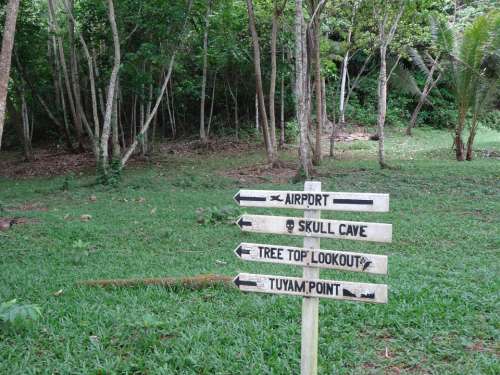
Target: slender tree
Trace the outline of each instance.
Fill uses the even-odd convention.
[[[212,0],[209,0],[207,6],[205,18],[205,26],[203,40],[203,54],[202,83],[201,90],[200,113],[200,141],[206,144],[208,136],[205,126],[205,113],[206,91],[207,74],[208,58],[208,38],[210,23],[210,17]]]
[[[295,5],[295,89],[297,122],[299,126],[300,135],[299,146],[299,158],[300,162],[299,175],[303,174],[306,179],[309,179],[311,175],[311,163],[309,155],[308,132],[308,118],[306,102],[306,91],[308,83],[307,70],[307,57],[306,34],[306,27],[304,19],[302,0],[296,0]]]
[[[6,102],[8,91],[8,85],[10,74],[12,50],[13,49],[17,17],[20,0],[9,0],[6,7],[6,17],[2,41],[2,48],[0,54],[0,150],[2,143],[2,139],[6,110]]]
[[[268,161],[273,166],[277,161],[277,150],[276,143],[273,144],[268,121],[266,108],[265,104],[261,70],[261,61],[259,40],[255,24],[255,18],[252,0],[247,0],[247,7],[249,19],[249,26],[251,34],[254,57],[254,63],[256,83],[256,87],[258,102],[258,109],[260,120],[262,124],[262,128]]]
[[[380,167],[385,168],[388,166],[385,160],[385,152],[384,145],[385,139],[384,132],[384,128],[387,109],[387,84],[388,80],[387,69],[387,54],[388,48],[394,37],[398,26],[399,21],[404,12],[405,6],[404,2],[400,0],[397,11],[391,17],[391,13],[390,5],[384,2],[381,9],[375,4],[373,10],[378,27],[378,37],[380,60],[380,68],[378,82],[378,114],[377,118],[379,145],[378,155]]]

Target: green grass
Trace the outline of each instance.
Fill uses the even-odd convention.
[[[197,224],[196,208],[234,206],[232,198],[241,183],[216,175],[217,171],[262,161],[262,153],[239,156],[165,156],[157,166],[128,170],[119,188],[92,186],[92,175],[68,180],[69,191],[63,191],[64,177],[15,181],[0,178],[0,207],[11,209],[29,201],[47,207],[48,211],[0,212],[1,216],[25,216],[38,222],[0,233],[0,302],[17,298],[20,302],[40,305],[43,316],[29,328],[15,330],[0,325],[0,374],[298,374],[300,363],[300,298],[242,293],[234,289],[217,287],[196,291],[155,287],[113,288],[77,287],[76,281],[105,278],[133,278],[213,274],[235,275],[240,272],[300,276],[300,268],[240,261],[231,253],[240,241],[300,245],[300,238],[242,233],[234,224]],[[321,168],[323,190],[391,193],[391,212],[383,214],[327,212],[323,217],[393,223],[393,243],[384,245],[349,241],[322,240],[322,248],[389,254],[389,276],[379,276],[322,270],[322,278],[387,283],[390,288],[388,305],[379,305],[321,300],[320,311],[319,374],[499,374],[499,338],[500,160],[484,159],[460,163],[453,161],[449,134],[436,131],[419,131],[410,139],[394,134],[388,141],[388,161],[399,168],[385,171],[377,168],[375,141],[352,147],[341,145],[340,160],[326,159]],[[477,148],[500,148],[500,134],[484,131],[478,135]],[[302,184],[240,185],[260,189],[302,189]],[[299,211],[246,209],[250,213],[301,215]],[[92,215],[92,220],[83,223],[79,218],[84,214]],[[89,200],[90,195],[96,195],[96,203]],[[63,295],[53,295],[62,288]]]

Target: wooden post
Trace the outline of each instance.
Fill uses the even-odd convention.
[[[318,322],[319,298],[315,297],[304,297],[302,307],[302,322],[301,345],[301,375],[317,375],[318,344]],[[303,279],[320,279],[320,272],[319,268],[311,267],[303,267]],[[320,239],[316,237],[305,237],[303,244],[305,249],[320,249]],[[321,182],[313,181],[306,181],[304,187],[304,191],[309,192],[321,192]],[[304,210],[304,218],[311,219],[319,219],[321,215],[320,210]]]

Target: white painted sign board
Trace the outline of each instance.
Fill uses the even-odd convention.
[[[380,242],[391,242],[392,238],[392,225],[388,224],[346,221],[333,220],[311,219],[295,217],[274,216],[260,215],[243,215],[238,218],[237,223],[243,231],[263,233],[269,233],[290,235],[312,237],[321,237],[337,239],[343,239]]]
[[[387,303],[387,285],[379,284],[362,283],[316,279],[308,279],[292,277],[250,274],[244,273],[240,273],[234,280],[235,285],[242,291],[292,295],[308,297],[328,298],[340,300],[347,300],[363,302],[380,303]]]
[[[297,247],[271,245],[267,244],[242,243],[233,251],[237,256],[244,260],[252,261],[313,267],[378,274],[387,274],[387,256],[381,255],[317,249],[308,249]]]
[[[365,212],[389,212],[389,194],[361,193],[329,192],[295,191],[279,191],[257,190],[241,190],[233,197],[240,206],[247,207],[291,208],[293,209],[314,210],[348,211]]]
[[[309,181],[305,183],[304,192],[280,191],[241,190],[233,197],[240,206],[249,207],[289,208],[304,209],[304,218],[292,217],[257,215],[242,215],[235,223],[245,232],[268,233],[304,236],[303,247],[278,246],[248,243],[241,243],[235,250],[235,254],[244,260],[303,266],[303,278],[240,273],[233,281],[241,291],[302,296],[301,367],[301,375],[317,375],[317,369],[319,312],[319,298],[377,303],[388,303],[388,287],[384,284],[377,284],[324,280],[320,279],[320,268],[380,274],[387,274],[387,256],[320,249],[320,238],[344,239],[379,242],[392,242],[392,225],[388,224],[319,219],[321,210],[371,212],[387,212],[389,208],[389,194],[355,193],[341,193],[321,192],[321,182]]]

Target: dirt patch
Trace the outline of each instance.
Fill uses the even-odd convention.
[[[19,211],[33,211],[44,212],[48,211],[48,208],[40,203],[41,202],[37,202],[33,203],[26,203],[19,206],[16,206],[4,208],[4,210],[8,212]]]
[[[354,132],[350,133],[346,132],[341,132],[335,135],[335,141],[338,142],[344,142],[363,141],[370,140],[371,134],[363,132]]]
[[[492,348],[487,342],[486,344],[482,341],[478,341],[471,345],[466,347],[466,350],[473,352],[481,352],[479,353],[486,352],[495,353],[499,357],[500,353]]]
[[[268,164],[259,164],[252,166],[242,167],[232,170],[219,172],[219,174],[225,177],[229,177],[242,183],[260,183],[264,182],[281,183],[289,182],[297,173],[297,165],[294,163],[288,162],[284,162],[278,167],[273,167]]]
[[[262,148],[262,146],[257,143],[252,143],[241,141],[238,142],[231,138],[223,138],[221,139],[211,140],[205,144],[201,143],[199,140],[181,140],[174,142],[170,142],[159,145],[159,154],[170,154],[186,156],[187,155],[192,155],[215,154],[222,153],[230,155],[233,154],[238,154],[242,152],[254,151]]]
[[[492,150],[474,150],[474,152],[477,156],[478,157],[485,158],[489,158],[500,159],[500,151]]]
[[[334,138],[336,142],[344,142],[363,141],[369,140],[372,135],[366,131],[366,127],[360,125],[350,124],[348,127],[344,126],[336,129],[335,131]],[[330,122],[324,129],[324,133],[323,139],[330,139],[332,131],[332,123]]]
[[[94,155],[90,152],[75,154],[59,148],[49,147],[45,148],[37,148],[34,152],[36,160],[29,162],[23,161],[22,156],[18,153],[2,154],[0,161],[0,177],[23,179],[35,177],[49,177],[68,174],[71,173],[78,174],[95,169],[95,160]],[[223,153],[227,155],[237,155],[243,152],[262,150],[262,146],[258,143],[238,142],[230,138],[224,138],[211,141],[206,144],[202,144],[197,140],[181,140],[173,142],[166,142],[159,145],[156,152],[153,157],[149,159],[139,156],[135,156],[130,160],[129,165],[134,166],[156,161],[157,158],[161,160],[162,155],[182,155],[180,156],[214,154]]]
[[[32,162],[25,162],[19,157],[0,160],[0,176],[10,178],[50,177],[56,175],[61,175],[69,173],[78,173],[93,166],[95,159],[91,153],[85,153],[75,154],[59,149],[48,148],[46,149],[36,149],[35,154],[36,160]]]
[[[0,232],[2,231],[6,231],[10,229],[14,226],[16,225],[20,225],[31,224],[39,222],[38,220],[29,218],[9,217],[4,217],[0,218]]]

